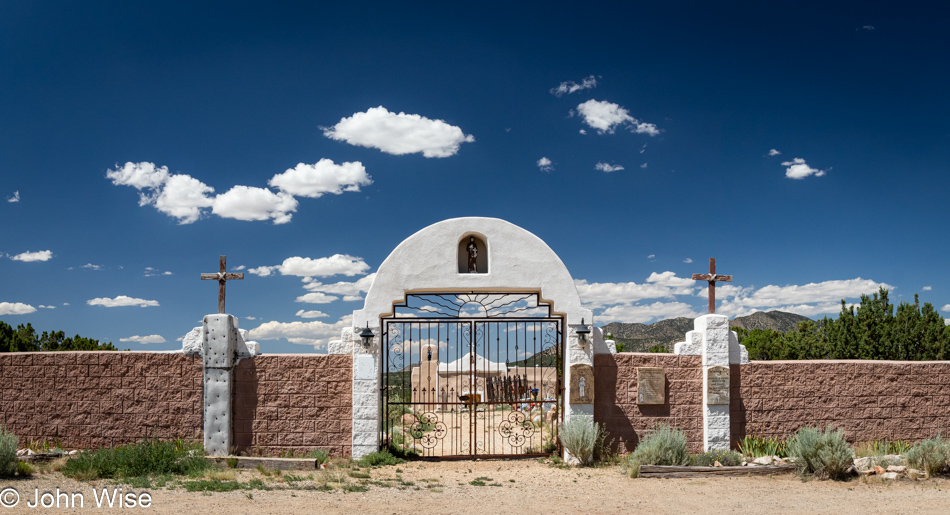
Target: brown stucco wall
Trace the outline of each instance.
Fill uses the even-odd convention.
[[[731,377],[731,416],[733,445],[745,435],[783,438],[806,426],[824,427],[831,424],[844,430],[849,441],[856,442],[888,438],[912,442],[934,437],[939,432],[946,437],[950,428],[950,362],[918,362],[839,360],[817,360],[813,361],[757,361],[744,365],[733,365]]]
[[[285,451],[305,452],[317,447],[328,450],[332,456],[349,457],[351,453],[352,429],[352,357],[343,355],[264,355],[247,360],[242,360],[235,369],[234,440],[239,452],[244,451],[276,456]]]
[[[611,437],[628,451],[632,450],[643,436],[659,423],[682,429],[686,434],[690,452],[700,452],[702,447],[702,377],[700,357],[650,353],[620,353],[616,354],[598,354],[594,356],[595,392],[594,419],[603,425]],[[665,369],[667,382],[667,402],[663,405],[637,405],[637,367],[661,367]]]
[[[21,447],[29,439],[54,443],[58,441],[70,448],[94,448],[135,442],[145,437],[202,439],[202,371],[200,357],[142,352],[47,352],[43,353],[0,353],[0,424],[19,437]]]

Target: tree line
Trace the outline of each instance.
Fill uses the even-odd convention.
[[[19,324],[16,329],[0,320],[0,352],[28,352],[51,351],[115,351],[119,350],[109,342],[101,344],[98,340],[77,335],[68,338],[63,331],[44,332],[38,336],[31,324]]]
[[[736,328],[740,343],[746,346],[751,360],[863,359],[882,360],[950,360],[950,328],[930,303],[920,304],[916,293],[913,304],[903,301],[896,307],[889,302],[887,289],[882,288],[872,296],[862,295],[859,306],[847,306],[843,299],[841,311],[837,319],[824,318],[819,321],[805,321],[800,323],[797,329],[783,333],[769,329],[748,330]]]

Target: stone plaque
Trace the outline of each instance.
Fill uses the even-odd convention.
[[[570,367],[571,372],[570,399],[570,404],[593,404],[594,400],[594,378],[592,366],[584,364],[575,364]]]
[[[730,402],[730,368],[727,366],[715,366],[709,368],[707,374],[707,405],[728,405]]]
[[[637,403],[645,405],[660,405],[665,404],[665,386],[666,380],[665,373],[665,369],[661,368],[647,367],[637,367]]]

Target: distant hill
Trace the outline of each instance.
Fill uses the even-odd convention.
[[[656,345],[661,344],[672,350],[673,344],[684,340],[686,332],[693,330],[693,318],[679,317],[660,321],[652,324],[630,323],[610,323],[602,327],[604,334],[612,333],[616,342],[624,344],[624,351],[643,352]],[[738,317],[730,321],[730,327],[741,327],[747,329],[771,329],[781,332],[786,332],[797,328],[799,323],[810,319],[800,315],[778,311],[758,312],[744,317]]]

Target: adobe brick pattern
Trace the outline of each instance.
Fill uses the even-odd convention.
[[[328,450],[331,456],[351,457],[352,425],[352,357],[345,355],[284,355],[274,354],[242,360],[235,369],[234,430],[234,441],[238,451],[276,456],[291,450],[298,455],[316,448]]]
[[[851,443],[887,438],[913,442],[950,433],[950,363],[846,360],[818,360],[814,361],[756,361],[746,365],[732,365],[731,384],[731,413],[733,446],[745,435],[785,438],[802,427],[811,426],[823,428],[829,424],[842,428]]]
[[[202,437],[202,371],[200,358],[178,354],[164,354],[144,352],[105,352],[0,353],[0,424],[19,437],[21,447],[29,440],[59,442],[70,448],[94,448],[132,443],[146,437],[167,439],[179,437],[200,441]]]
[[[619,353],[615,354],[598,354],[594,356],[595,397],[594,414],[595,421],[602,423],[609,434],[608,441],[612,438],[627,451],[631,451],[643,436],[648,434],[659,422],[683,430],[687,437],[689,453],[702,451],[702,380],[701,357],[651,353]],[[637,405],[637,367],[661,367],[665,369],[667,382],[666,398],[668,403],[662,405]]]

